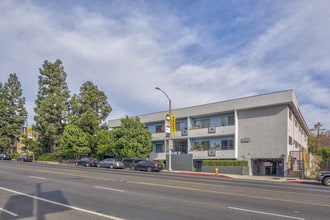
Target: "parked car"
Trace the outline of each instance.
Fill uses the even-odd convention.
[[[126,167],[125,166],[123,162],[118,160],[116,160],[112,158],[107,158],[103,160],[98,162],[97,166],[100,167],[113,168],[118,168],[122,169]]]
[[[30,155],[20,155],[17,157],[17,161],[28,162],[32,162],[33,161],[33,157]]]
[[[96,159],[88,157],[84,157],[80,159],[75,161],[75,165],[78,166],[93,167],[97,167],[98,164]]]
[[[0,156],[0,160],[11,160],[12,158],[10,154],[1,153]]]
[[[330,171],[322,171],[324,172],[319,172],[316,177],[317,182],[318,181],[321,181],[322,184],[328,186],[330,186]]]
[[[147,171],[149,172],[154,171],[158,172],[162,170],[163,169],[163,165],[157,162],[145,160],[142,160],[136,163],[131,164],[130,169],[132,170]]]
[[[129,158],[123,158],[122,161],[124,164],[126,168],[130,168],[133,163],[136,163],[142,160],[143,160],[143,159],[136,157],[137,158],[133,158],[127,157]]]

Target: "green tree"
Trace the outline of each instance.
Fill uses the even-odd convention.
[[[40,74],[38,77],[38,89],[37,98],[35,102],[36,106],[34,109],[35,113],[34,119],[36,123],[35,127],[39,133],[39,141],[42,152],[50,152],[52,147],[56,145],[60,139],[67,121],[68,114],[70,93],[67,85],[66,80],[67,75],[65,71],[61,61],[57,60],[53,63],[46,60],[42,66],[39,70]]]
[[[25,99],[22,95],[22,90],[20,82],[16,74],[10,74],[8,80],[4,85],[0,87],[1,91],[0,92],[0,112],[1,110],[0,117],[0,127],[1,125],[0,133],[1,137],[0,139],[2,144],[1,145],[2,150],[10,151],[10,144],[12,147],[21,133],[21,130],[27,119],[27,111],[25,107]]]
[[[6,136],[6,128],[7,124],[6,117],[5,112],[6,114],[6,99],[4,94],[3,87],[2,83],[0,83],[0,152],[3,152],[6,147],[8,147],[9,143],[9,139]]]
[[[115,142],[119,156],[126,157],[138,157],[145,158],[149,155],[152,150],[152,136],[151,132],[147,129],[145,127],[138,117],[130,118],[127,116],[121,119],[121,125],[119,128],[112,130],[114,136]]]
[[[88,134],[86,134],[83,130],[78,127],[74,125],[66,125],[65,128],[64,132],[61,138],[59,147],[56,150],[56,155],[60,157],[62,159],[71,159],[75,158],[76,155],[82,153],[90,153],[89,143],[89,139]]]
[[[39,143],[31,138],[23,137],[25,138],[21,140],[22,144],[24,144],[28,150],[28,151],[32,151],[36,157],[37,156],[40,155],[41,152],[38,152],[39,149],[37,148],[38,144]]]
[[[323,160],[323,161],[327,161],[330,160],[330,147],[321,147],[323,148],[319,148],[317,151],[317,154],[321,156]]]
[[[79,119],[83,113],[87,112],[87,111],[96,113],[95,114],[95,116],[99,125],[105,120],[111,111],[112,110],[110,105],[109,105],[107,101],[107,97],[103,91],[99,90],[97,86],[95,86],[92,82],[88,81],[87,81],[80,87],[80,91],[79,95],[74,94],[71,100],[71,112],[72,120],[75,121]],[[90,128],[90,130],[94,130],[92,129]]]
[[[73,95],[70,102],[71,106],[70,117],[70,121],[75,125],[82,129],[90,135],[90,146],[92,154],[97,154],[97,137],[100,130],[100,126],[102,126],[102,122],[104,121],[111,111],[111,107],[107,101],[107,97],[104,92],[99,90],[92,82],[88,81],[81,86],[79,95]]]
[[[109,131],[104,129],[100,131],[97,136],[97,154],[102,157],[107,156],[111,157],[115,157],[119,155],[117,151],[117,150],[114,137],[114,133],[111,131]]]

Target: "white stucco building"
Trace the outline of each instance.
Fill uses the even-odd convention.
[[[249,165],[249,175],[269,175],[286,176],[292,171],[302,171],[308,165],[308,152],[307,139],[309,134],[309,130],[298,107],[298,100],[293,90],[287,90],[273,93],[241,98],[172,110],[172,114],[176,115],[176,134],[170,135],[173,142],[172,158],[174,159],[173,168],[180,167],[180,162],[174,158],[180,155],[191,155],[193,161],[192,166],[198,168],[201,164],[201,160],[220,159],[247,160]],[[153,151],[150,155],[150,159],[166,159],[167,152],[165,145],[165,131],[164,127],[166,111],[147,114],[138,116],[145,125],[152,133]],[[120,119],[109,120],[109,126],[113,128],[120,126]]]

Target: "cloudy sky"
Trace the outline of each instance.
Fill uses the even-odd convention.
[[[109,119],[121,118],[127,115],[132,116],[166,110],[169,106],[166,97],[154,87],[159,86],[171,97],[173,108],[178,108],[291,89],[297,94],[301,111],[309,127],[313,127],[316,122],[321,122],[324,127],[330,130],[330,0],[316,0],[312,3],[308,0],[266,0],[260,1],[230,0],[148,0],[142,1],[112,0],[0,0],[0,80],[3,84],[11,73],[16,73],[21,83],[29,115],[29,123],[33,123],[33,109],[37,91],[37,80],[41,66],[45,60],[54,61],[60,58],[67,74],[67,81],[71,94],[79,93],[80,86],[87,81],[92,81],[100,90],[104,91],[113,110],[110,114]]]

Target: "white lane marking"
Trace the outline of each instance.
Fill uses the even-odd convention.
[[[7,210],[5,209],[0,208],[0,212],[4,212],[11,215],[15,217],[18,217],[18,214],[15,213]]]
[[[20,192],[5,188],[1,187],[0,186],[0,190],[6,191],[9,192],[16,194],[21,195],[34,199],[46,202],[52,204],[64,207],[82,212],[106,218],[114,220],[124,220],[124,219],[113,216],[108,215],[85,209],[61,203],[53,201],[39,197],[30,195],[25,193]]]
[[[45,180],[47,179],[43,177],[33,176],[28,176],[31,178],[40,179]]]
[[[230,209],[242,211],[254,213],[273,216],[280,217],[282,217],[291,219],[304,220],[304,218],[295,217],[291,216],[283,215],[272,213],[263,212],[254,210],[243,209],[239,208],[231,207],[227,207]]]
[[[121,192],[125,192],[126,191],[112,188],[110,188],[98,186],[93,186],[98,189],[103,189],[113,191]]]

